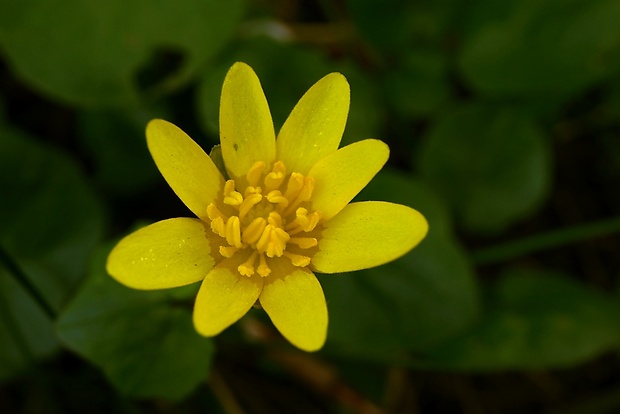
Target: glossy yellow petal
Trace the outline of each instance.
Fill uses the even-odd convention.
[[[208,155],[191,138],[175,125],[163,120],[154,119],[147,126],[146,133],[148,147],[159,170],[172,189],[188,208],[198,217],[204,220],[208,219],[206,212],[207,207],[214,199],[223,186],[224,180],[221,174]]]
[[[122,239],[109,254],[106,267],[109,274],[118,281],[127,286],[138,289],[154,289],[178,287],[199,281],[205,277],[216,263],[210,255],[210,244],[209,239],[210,231],[201,220],[188,218],[174,218],[155,223],[138,230]]]
[[[266,278],[264,287],[260,297],[260,303],[271,319],[273,323],[286,339],[300,349],[311,352],[320,349],[326,340],[328,322],[327,307],[322,288],[315,276],[307,269],[290,266],[282,266],[280,262],[278,266],[273,269],[272,275]]]
[[[428,225],[426,220],[419,212],[403,205],[384,202],[373,201],[350,204],[325,225],[319,244],[319,250],[312,258],[312,267],[320,273],[337,273],[358,270],[377,266],[393,260],[405,254],[419,243],[425,236],[428,230]]]
[[[312,167],[308,175],[316,180],[313,195],[313,209],[320,212],[323,220],[329,220],[344,208],[370,181],[383,166],[389,157],[389,149],[386,144],[378,140],[369,139],[346,146],[322,159]]]
[[[344,130],[348,114],[350,98],[349,86],[344,76],[338,73],[332,73],[323,78],[310,88],[297,104],[280,130],[277,140],[277,157],[284,162],[288,170],[301,173],[305,175],[316,162],[337,150]]]
[[[229,69],[223,84],[220,105],[220,135],[223,157],[230,177],[238,178],[245,175],[253,164],[258,161],[263,161],[269,166],[275,157],[275,134],[272,120],[268,104],[258,78],[250,66],[244,63],[238,62]]]
[[[193,315],[194,326],[199,333],[204,336],[213,336],[218,334],[245,315],[254,304],[258,298],[263,286],[263,278],[257,275],[250,277],[239,275],[231,260],[225,260],[208,274],[203,281],[196,299]]]

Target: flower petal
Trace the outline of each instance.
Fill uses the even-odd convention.
[[[295,268],[291,267],[289,271],[283,272],[278,268],[272,269],[272,275],[266,278],[264,287],[260,297],[260,303],[271,319],[273,323],[286,339],[299,348],[309,352],[316,351],[322,347],[326,339],[328,320],[326,303],[322,288],[315,275],[305,268]]]
[[[350,98],[349,84],[341,73],[331,73],[320,80],[305,93],[293,110],[279,132],[276,145],[279,159],[283,161],[289,171],[306,174],[317,161],[337,150],[344,130],[348,114]]]
[[[206,212],[207,207],[213,200],[223,186],[224,180],[221,174],[208,155],[186,134],[182,130],[171,123],[158,119],[153,119],[147,126],[146,133],[148,147],[159,170],[172,189],[188,208],[198,217],[204,220],[208,219]]]
[[[369,139],[357,142],[342,148],[322,159],[313,166],[307,175],[315,179],[315,186],[313,196],[313,209],[320,212],[323,220],[329,220],[339,212],[364,188],[383,166],[389,157],[389,149],[386,144],[378,140]]]
[[[239,178],[245,175],[255,162],[262,161],[269,166],[275,157],[275,134],[272,120],[268,104],[258,78],[250,66],[244,63],[238,62],[229,69],[223,84],[220,103],[220,136],[223,156],[229,176]]]
[[[156,289],[177,287],[200,281],[213,268],[215,261],[210,255],[210,242],[208,238],[210,233],[201,220],[188,218],[174,218],[155,223],[140,229],[123,238],[114,248],[108,256],[106,268],[108,273],[119,282],[127,286],[138,289]]]
[[[208,274],[203,281],[196,299],[193,315],[194,326],[199,333],[204,336],[213,336],[218,334],[245,315],[257,300],[263,286],[263,278],[256,275],[252,277],[242,276],[237,272],[236,267],[231,265],[230,260],[225,260]]]
[[[387,263],[405,254],[419,243],[425,236],[428,230],[427,220],[418,212],[404,205],[375,201],[348,204],[342,211],[326,224],[319,241],[319,251],[313,256],[311,266],[320,273],[334,273],[358,270],[372,267]]]

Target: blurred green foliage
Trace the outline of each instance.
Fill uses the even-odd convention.
[[[128,289],[110,278],[105,271],[105,260],[111,248],[104,248],[97,251],[92,263],[88,279],[57,321],[58,336],[67,346],[100,366],[113,383],[121,392],[141,397],[157,396],[175,399],[185,396],[204,378],[209,369],[213,351],[212,341],[197,334],[194,330],[189,309],[184,309],[174,303],[175,294],[171,292],[147,292]]]
[[[142,99],[141,92],[152,93],[152,89],[174,90],[195,73],[227,40],[234,30],[242,11],[242,3],[238,0],[228,2],[187,0],[153,3],[147,0],[123,1],[42,0],[30,2],[26,5],[17,0],[9,0],[0,5],[0,42],[8,58],[21,77],[52,96],[71,104],[88,106],[135,105]],[[180,59],[163,78],[156,67],[144,67],[151,61],[154,65],[167,54],[172,54]]]
[[[612,292],[619,267],[617,238],[599,273],[575,260],[573,246],[522,256],[509,241],[526,236],[536,238],[555,228],[614,217],[620,209],[617,185],[620,174],[620,2],[613,0],[408,1],[388,0],[221,2],[214,0],[153,1],[7,0],[0,3],[0,302],[0,379],[7,382],[71,351],[99,369],[122,395],[182,400],[207,379],[221,355],[291,351],[273,336],[261,310],[254,311],[214,341],[197,336],[190,321],[194,287],[166,292],[138,292],[122,287],[105,274],[104,263],[109,246],[138,222],[192,214],[167,189],[147,151],[143,133],[147,120],[159,116],[179,125],[207,150],[218,142],[218,107],[222,79],[233,61],[244,61],[257,70],[278,129],[303,92],[328,72],[343,72],[352,86],[351,108],[343,145],[370,137],[385,140],[393,150],[389,164],[357,198],[385,200],[411,205],[428,217],[431,232],[421,245],[401,259],[382,267],[344,275],[319,275],[331,312],[327,346],[319,355],[347,374],[353,362],[384,370],[390,367],[467,372],[571,368],[620,347],[619,298]],[[503,253],[484,265],[475,262],[476,249],[506,244]],[[348,377],[362,389],[380,385],[359,372]]]
[[[70,297],[84,276],[84,269],[91,251],[102,238],[103,212],[99,201],[73,160],[53,148],[9,127],[3,126],[0,130],[2,149],[0,153],[0,187],[2,191],[0,209],[0,242],[3,265],[0,269],[0,301],[1,305],[0,332],[0,378],[7,376],[20,369],[34,358],[52,353],[59,345],[54,333],[52,316]],[[15,270],[24,273],[36,290],[44,293],[45,309],[41,307],[33,298],[15,279]]]
[[[442,113],[429,131],[423,148],[419,153],[419,167],[422,173],[452,207],[453,213],[465,229],[475,232],[497,232],[505,229],[516,221],[528,215],[546,196],[550,179],[550,158],[544,136],[534,120],[507,106],[502,107],[468,104]]]

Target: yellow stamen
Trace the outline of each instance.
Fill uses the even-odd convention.
[[[268,201],[275,204],[278,204],[278,210],[281,211],[286,208],[289,203],[288,199],[285,198],[279,190],[274,190],[270,192],[269,192],[266,197],[267,197]]]
[[[248,172],[246,176],[248,182],[251,187],[255,187],[258,185],[264,169],[265,165],[264,161],[259,161],[254,163]]]
[[[276,212],[270,212],[268,218],[268,223],[272,225],[277,227],[281,227],[282,225],[282,219],[280,215]]]
[[[260,252],[264,254],[268,247],[271,243],[271,233],[275,227],[276,226],[274,226],[270,224],[264,228],[266,229],[262,231],[264,232],[263,233],[260,237],[256,243],[256,249]],[[268,257],[274,257],[272,256],[274,255],[270,256]]]
[[[260,187],[256,187],[248,186],[244,192],[244,198],[246,198],[253,194],[262,194],[262,188]]]
[[[284,256],[290,259],[293,265],[299,267],[305,267],[309,265],[311,260],[310,257],[295,254],[285,251]]]
[[[302,237],[293,237],[289,239],[288,243],[294,244],[298,246],[303,249],[307,249],[318,245],[318,242],[316,238]]]
[[[307,213],[307,209],[303,208],[298,208],[296,212],[296,219],[291,222],[285,228],[291,236],[302,232],[309,232],[313,230],[318,224],[320,220],[320,215],[318,212],[314,212],[308,216]]]
[[[224,223],[224,221],[222,217],[217,217],[211,221],[211,228],[213,232],[217,234],[221,237],[225,237],[226,231],[226,227]]]
[[[286,169],[285,164],[281,161],[277,161],[274,165],[272,169],[273,172],[280,173],[284,175],[286,175]]]
[[[274,226],[270,224],[266,226],[258,241],[256,246],[257,250],[261,253],[264,253],[266,249],[271,237],[271,233]]]
[[[287,242],[290,237],[286,231],[276,225],[271,224],[267,225],[256,246],[259,252],[264,253],[270,258],[282,256]]]
[[[235,191],[235,184],[233,180],[228,180],[225,185],[224,194],[224,198],[223,202],[228,205],[235,206],[240,205],[243,201],[243,196],[239,192]]]
[[[265,219],[261,217],[258,217],[251,222],[243,231],[242,239],[244,243],[251,244],[256,243],[259,239],[263,233],[267,224]]]
[[[272,232],[272,239],[275,252],[275,255],[279,257],[282,256],[284,250],[287,242],[290,238],[289,234],[281,228],[277,226]]]
[[[253,275],[254,273],[254,264],[256,257],[259,253],[255,250],[250,256],[247,261],[242,264],[238,266],[238,270],[241,275],[248,276],[248,277]]]
[[[264,182],[267,192],[278,188],[283,182],[285,178],[286,173],[286,169],[282,161],[279,161],[274,164],[273,170],[265,177]]]
[[[260,254],[260,263],[257,269],[258,273],[263,277],[267,276],[271,273],[271,269],[267,266],[265,256],[264,254]]]
[[[320,214],[316,211],[314,212],[308,216],[308,222],[303,228],[304,232],[309,232],[315,229],[318,224],[320,220]]]
[[[261,194],[255,194],[250,195],[244,199],[239,208],[239,219],[243,219],[255,205],[261,202],[263,197]]]
[[[302,174],[296,173],[292,173],[287,184],[287,187],[284,196],[286,198],[290,201],[295,199],[299,193],[304,183],[304,178]]]
[[[226,237],[226,241],[232,246],[239,248],[243,247],[241,240],[241,229],[239,217],[235,216],[231,216],[226,223],[226,231],[225,235]]]
[[[307,209],[303,208],[298,208],[296,212],[296,218],[288,224],[285,226],[285,230],[289,231],[290,230],[301,228],[303,225],[308,223],[307,213]]]
[[[210,203],[207,208],[207,214],[210,220],[214,220],[217,218],[224,218],[224,216],[215,205],[214,203]]]
[[[303,183],[296,196],[294,200],[290,203],[288,207],[284,212],[285,216],[289,214],[293,211],[302,203],[310,200],[313,192],[314,186],[314,178],[310,177],[303,178]],[[293,198],[288,197],[289,201]]]
[[[212,232],[223,238],[218,252],[225,258],[233,258],[239,251],[247,249],[247,260],[237,267],[240,275],[251,276],[257,273],[264,278],[272,273],[268,263],[284,256],[296,267],[307,267],[311,261],[311,255],[303,255],[287,251],[288,242],[296,249],[310,249],[318,245],[318,234],[313,232],[321,219],[320,213],[309,209],[315,184],[314,179],[295,172],[287,175],[284,163],[280,161],[273,164],[271,171],[267,170],[264,161],[258,161],[252,165],[238,189],[239,184],[232,180],[226,181],[220,201],[209,204],[206,210]],[[234,208],[222,206],[221,202]],[[223,207],[225,214],[217,206]],[[306,252],[313,253],[313,249]]]
[[[233,246],[219,246],[219,251],[221,255],[227,258],[232,258],[233,256],[239,249]]]

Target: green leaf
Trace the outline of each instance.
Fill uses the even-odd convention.
[[[244,2],[240,0],[221,2],[217,0],[181,0],[173,2],[154,2],[147,0],[126,1],[118,0],[101,1],[87,0],[35,0],[27,2],[8,0],[0,3],[0,43],[6,56],[19,76],[41,91],[73,104],[94,106],[133,104],[138,102],[140,87],[163,92],[176,89],[223,46],[232,35],[243,11]]]
[[[190,310],[175,303],[176,294],[172,291],[138,291],[127,288],[119,284],[105,273],[105,261],[110,248],[100,250],[93,259],[90,277],[57,321],[57,331],[62,341],[71,349],[101,368],[110,380],[122,393],[137,397],[161,397],[169,399],[181,399],[195,389],[208,375],[214,351],[212,340],[197,335],[193,327]]]
[[[327,60],[325,56],[313,50],[297,48],[265,39],[256,39],[245,43],[235,50],[231,51],[229,57],[206,75],[200,85],[197,104],[205,130],[218,137],[219,102],[223,79],[230,66],[236,61],[242,61],[250,65],[256,71],[268,101],[277,132],[302,95],[317,81],[331,72],[342,72],[351,85],[351,103],[347,125],[341,146],[370,137],[376,137],[383,114],[379,101],[376,85],[354,65],[346,62],[332,62]]]
[[[419,361],[414,365],[429,368],[468,370],[543,369],[571,366],[585,361],[617,346],[620,336],[620,328],[617,323],[619,308],[609,295],[604,294],[568,277],[542,271],[513,270],[506,273],[493,290],[495,301],[479,324],[470,332],[454,340],[449,341],[430,352],[425,359]]]
[[[128,111],[100,110],[81,111],[77,116],[78,136],[82,146],[91,159],[95,178],[102,188],[108,193],[118,196],[124,196],[140,194],[160,181],[160,176],[147,149],[145,135],[145,126],[150,119],[143,116],[141,112],[139,114]]]
[[[0,267],[0,381],[8,378],[27,367],[38,359],[50,356],[57,349],[58,344],[49,318],[40,307],[4,268]]]
[[[611,115],[616,118],[620,118],[620,75],[617,75],[614,80],[610,85],[609,90],[609,96],[608,109]]]
[[[376,293],[372,284],[373,278],[368,276],[363,270],[352,274],[324,275],[318,275],[321,284],[328,304],[329,318],[328,340],[325,349],[329,352],[347,356],[374,360],[399,359],[405,357],[404,347],[394,325],[391,313],[385,305],[388,299]]]
[[[478,294],[472,267],[453,237],[445,208],[439,198],[421,182],[406,178],[388,170],[383,170],[363,192],[359,199],[375,199],[397,202],[414,207],[423,213],[429,221],[429,233],[426,239],[410,253],[395,262],[376,268],[345,275],[322,276],[321,280],[329,306],[330,320],[328,348],[335,352],[375,359],[390,360],[406,360],[409,353],[427,349],[446,339],[462,332],[475,322],[478,311]]]
[[[540,100],[555,100],[567,98],[603,78],[618,68],[619,61],[616,56],[620,50],[620,3],[614,0],[602,0],[582,1],[575,0],[521,1],[514,0],[498,3],[491,0],[478,1],[467,19],[470,30],[459,58],[459,65],[466,80],[479,92],[494,96],[525,97]]]
[[[408,53],[402,63],[395,69],[387,73],[384,80],[386,96],[401,116],[410,117],[418,117],[429,116],[439,109],[449,99],[451,92],[448,80],[448,70],[447,59],[438,49],[418,49]]]
[[[550,156],[543,134],[533,120],[518,111],[509,108],[471,104],[455,108],[442,116],[427,134],[425,143],[419,154],[419,164],[422,174],[447,201],[460,224],[468,230],[483,233],[492,233],[500,231],[530,214],[541,204],[548,192],[550,180]]]
[[[462,9],[466,4],[457,0],[443,0],[439,1],[427,0],[413,2],[400,0],[346,0],[347,10],[350,14],[356,29],[360,34],[362,38],[376,48],[379,53],[390,54],[397,58],[413,44],[439,44],[452,26],[455,19],[462,18]]]
[[[57,310],[64,304],[83,276],[87,257],[101,236],[103,224],[102,209],[80,170],[70,158],[51,147],[35,140],[15,130],[0,125],[0,247],[7,257],[40,294],[52,311]],[[41,356],[49,355],[56,348],[56,341],[52,334],[52,323],[29,293],[19,284],[15,269],[3,268],[0,260],[0,304],[3,316],[0,320],[0,360],[5,362],[0,370],[0,377],[6,376]]]

